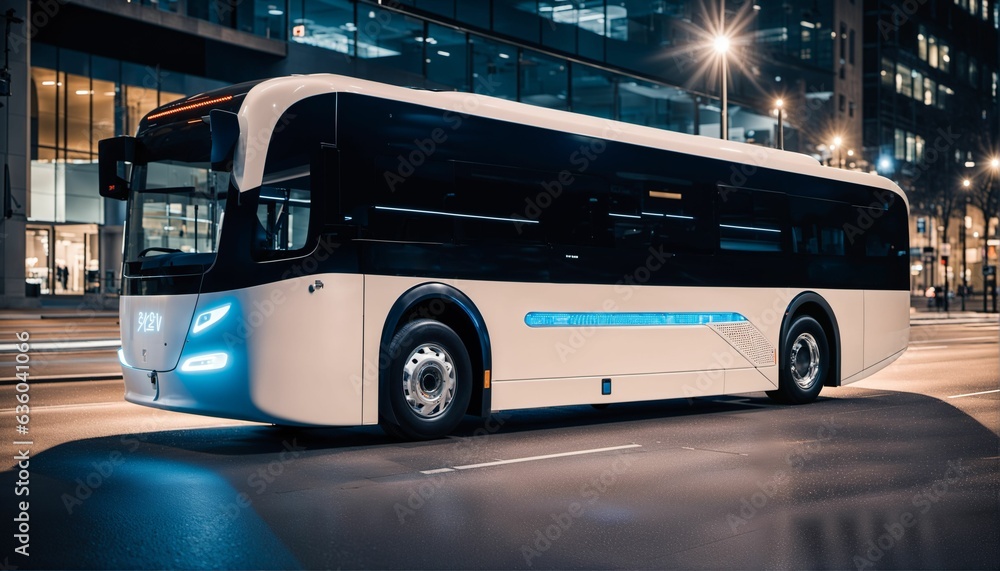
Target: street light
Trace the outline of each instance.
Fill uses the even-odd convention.
[[[843,150],[842,146],[843,140],[841,136],[835,136],[833,140],[833,144],[831,147],[831,152],[835,150],[839,150],[838,157],[838,166],[843,169]]]
[[[968,196],[966,195],[963,201],[963,219],[961,237],[962,259],[962,285],[961,308],[962,312],[966,310],[966,296],[968,292],[967,271],[967,250],[966,243],[967,231],[971,225],[968,213]],[[968,189],[971,185],[970,179],[966,178],[962,182],[963,188]]]
[[[774,102],[777,110],[777,131],[778,129],[777,138],[778,148],[782,150],[784,149],[783,129],[783,99],[779,98]]]
[[[990,214],[985,212],[984,233],[983,238],[984,242],[983,253],[983,312],[987,313],[987,285],[990,281],[986,273],[989,266],[989,236]],[[1000,157],[995,156],[990,159],[989,163],[991,171],[991,185],[996,184],[997,180],[1000,175]],[[996,297],[993,295],[993,311],[997,311],[996,302]],[[995,292],[995,276],[993,283],[990,293]],[[1000,259],[998,259],[998,266],[1000,266]],[[998,218],[1000,218],[1000,212],[998,212]],[[996,269],[993,275],[996,276]],[[999,230],[996,234],[1000,234]]]
[[[728,118],[727,85],[728,66],[727,61],[727,55],[730,45],[730,38],[723,33],[715,37],[713,43],[714,49],[721,59],[722,76],[721,79],[721,115],[720,119],[721,131],[721,138],[728,141]]]

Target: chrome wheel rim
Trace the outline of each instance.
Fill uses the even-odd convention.
[[[793,380],[799,388],[806,390],[812,387],[818,380],[820,364],[820,352],[818,344],[814,336],[809,333],[801,333],[795,340],[792,346],[790,354],[790,373]]]
[[[429,419],[438,417],[446,413],[455,396],[456,382],[454,360],[439,344],[422,344],[410,354],[403,367],[403,389],[405,400],[412,411],[422,418]]]

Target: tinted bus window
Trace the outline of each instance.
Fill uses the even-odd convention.
[[[850,206],[846,203],[835,201],[792,196],[788,198],[790,224],[791,228],[791,251],[797,254],[846,255],[846,251],[844,225],[850,214]]]
[[[784,221],[787,214],[787,196],[781,193],[719,186],[719,213],[720,249],[753,252],[778,252],[782,251]]]

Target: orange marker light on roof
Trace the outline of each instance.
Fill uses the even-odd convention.
[[[225,96],[183,105],[170,109],[149,115],[146,119],[152,120],[169,115],[186,111],[200,108],[228,101],[234,98],[231,94]]]

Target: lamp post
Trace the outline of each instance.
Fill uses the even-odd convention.
[[[966,194],[963,201],[963,219],[961,227],[962,266],[962,281],[961,310],[966,311],[966,295],[968,290],[967,273],[967,257],[966,238],[968,227],[968,195]],[[966,177],[961,183],[967,194],[972,182]]]
[[[724,8],[723,11],[723,33],[715,37],[714,42],[714,49],[721,59],[721,103],[720,132],[722,140],[728,140],[728,112],[727,89],[727,81],[728,71],[727,54],[730,44],[730,40],[724,33]]]
[[[985,272],[989,265],[989,230],[991,214],[984,212],[985,221],[984,228],[983,266],[984,270],[983,283],[983,312],[987,313],[987,293],[993,294],[995,292],[997,276],[997,269],[994,269],[993,280],[989,280]],[[991,185],[996,184],[1000,173],[1000,157],[995,156],[990,160],[991,178]],[[993,312],[997,311],[995,294],[993,297]],[[990,292],[987,292],[987,284],[992,281],[993,285]],[[1000,236],[1000,226],[998,226],[998,231],[994,233]],[[998,219],[1000,219],[1000,210],[998,210]],[[1000,266],[1000,257],[998,257],[998,266]]]
[[[833,142],[832,150],[834,149],[838,151],[838,160],[837,160],[839,168],[843,168],[843,150],[842,145],[843,141],[841,136],[835,136]]]
[[[783,126],[783,99],[779,98],[775,103],[777,111],[777,147],[782,150],[784,149]]]

